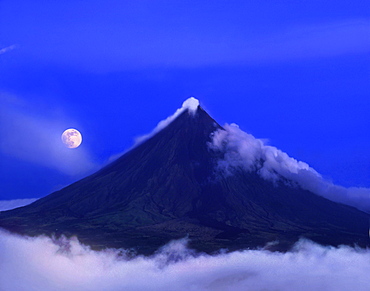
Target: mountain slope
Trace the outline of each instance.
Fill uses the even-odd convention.
[[[96,173],[25,207],[0,213],[0,226],[14,232],[30,235],[51,234],[77,235],[81,241],[95,248],[116,247],[135,248],[139,253],[149,254],[170,240],[190,236],[191,246],[199,250],[210,252],[223,248],[235,249],[260,247],[271,241],[279,241],[273,248],[279,250],[286,250],[302,236],[320,243],[332,245],[349,244],[368,245],[369,216],[357,209],[330,201],[298,187],[291,187],[282,182],[274,184],[261,178],[257,173],[236,169],[234,175],[223,175],[215,171],[215,166],[223,154],[210,149],[208,144],[214,131],[222,128],[199,106],[194,110],[186,109],[166,127],[150,138],[115,161]]]

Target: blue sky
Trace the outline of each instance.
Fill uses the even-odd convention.
[[[221,1],[16,1],[2,0],[0,7],[0,199],[30,198],[44,196],[79,179],[102,166],[113,156],[130,147],[137,136],[150,132],[159,121],[172,114],[190,95],[198,98],[203,106],[220,124],[235,122],[244,130],[259,138],[267,138],[270,144],[307,163],[328,179],[340,185],[370,187],[370,117],[370,4],[364,1]],[[60,134],[68,127],[78,128],[83,136],[83,143],[78,149],[66,149],[60,142]]]

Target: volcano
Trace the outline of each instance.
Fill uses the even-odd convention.
[[[151,254],[171,240],[188,237],[191,248],[209,253],[222,249],[233,250],[264,247],[274,250],[286,251],[300,238],[306,238],[325,245],[336,245],[344,244],[365,247],[369,245],[369,215],[352,207],[331,201],[309,191],[282,181],[275,183],[262,178],[257,172],[236,168],[231,175],[216,171],[217,165],[225,153],[209,146],[215,132],[225,130],[200,107],[200,105],[184,107],[160,130],[110,164],[93,174],[45,197],[27,206],[0,213],[0,227],[15,233],[31,236],[43,235],[54,236],[77,236],[79,240],[95,249],[113,248],[131,248],[141,254]]]

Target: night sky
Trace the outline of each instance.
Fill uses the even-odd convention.
[[[263,139],[295,158],[307,163],[329,180],[343,186],[370,187],[370,2],[362,0],[344,1],[99,1],[34,1],[2,0],[0,4],[0,200],[42,197],[95,171],[132,146],[136,138],[151,131],[159,121],[174,113],[186,99],[192,96],[200,100],[202,107],[221,124],[236,123],[245,131]],[[81,131],[83,138],[82,146],[70,150],[62,144],[60,136],[64,130],[72,127]]]

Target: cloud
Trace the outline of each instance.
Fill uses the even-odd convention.
[[[370,32],[370,22],[365,19],[350,20],[328,23],[314,24],[302,26],[290,27],[290,28],[262,38],[258,40],[253,40],[237,53],[242,59],[248,63],[283,62],[293,60],[300,60],[320,58],[336,57],[345,55],[370,53],[370,40],[367,36]]]
[[[182,107],[176,110],[174,114],[170,116],[165,119],[160,121],[157,125],[150,133],[136,137],[135,140],[134,145],[130,148],[120,153],[115,154],[109,157],[107,161],[104,165],[104,166],[116,160],[124,154],[129,151],[146,141],[165,128],[183,112],[188,109],[191,114],[195,112],[199,105],[199,100],[193,97],[189,98],[183,102]]]
[[[17,49],[17,45],[12,45],[5,47],[1,49],[0,50],[0,55],[6,53],[15,49],[16,47]]]
[[[69,175],[78,175],[85,174],[97,168],[87,151],[82,147],[75,149],[68,149],[62,144],[60,136],[63,131],[67,128],[71,121],[59,114],[52,114],[48,117],[48,112],[38,112],[29,104],[21,98],[0,92],[0,100],[1,104],[0,113],[0,133],[1,137],[0,146],[0,153],[22,160],[42,165],[59,171]]]
[[[212,65],[239,65],[252,64],[257,65],[272,62],[286,62],[316,58],[334,57],[355,54],[367,54],[370,49],[369,33],[370,27],[369,20],[356,15],[350,16],[332,11],[336,16],[334,21],[329,15],[307,11],[308,18],[295,15],[292,5],[287,5],[283,10],[287,9],[291,12],[287,19],[275,20],[278,14],[271,18],[259,17],[254,12],[256,4],[239,7],[234,12],[239,16],[242,10],[244,17],[221,17],[223,9],[236,9],[229,5],[215,10],[205,10],[206,18],[197,5],[188,3],[186,9],[179,10],[175,7],[164,7],[160,4],[150,8],[150,14],[138,4],[131,5],[114,3],[115,10],[109,10],[110,5],[96,7],[87,12],[81,4],[72,4],[76,11],[84,10],[86,15],[75,15],[70,12],[71,6],[48,4],[17,7],[17,18],[9,16],[14,15],[11,1],[5,1],[4,8],[7,25],[4,29],[8,34],[22,39],[22,44],[28,49],[21,52],[30,59],[37,59],[42,62],[52,62],[59,65],[67,65],[82,69],[107,72],[134,69],[158,67],[200,67]],[[65,29],[66,23],[57,18],[50,18],[50,12],[57,8],[61,14],[71,15],[68,24],[80,33],[70,33],[70,29]],[[29,18],[29,9],[37,11],[39,17]],[[33,33],[24,34],[21,28],[28,25]],[[273,4],[266,12],[265,16],[272,12]],[[168,17],[163,17],[163,11],[169,13]],[[302,13],[303,6],[297,12]]]
[[[370,189],[353,187],[347,188],[337,185],[323,179],[321,175],[312,168],[307,163],[294,159],[275,147],[266,145],[264,141],[253,136],[243,131],[235,124],[230,125],[226,124],[223,130],[219,130],[214,134],[210,147],[224,152],[224,158],[218,162],[218,169],[227,174],[232,174],[235,168],[242,168],[248,171],[257,171],[262,178],[274,182],[278,181],[283,177],[291,181],[295,182],[303,188],[317,194],[334,201],[350,205],[364,211],[370,212]]]
[[[186,110],[189,110],[189,112],[194,113],[197,109],[199,105],[199,100],[193,97],[189,98],[183,102],[182,107],[176,110],[174,114],[159,122],[155,128],[153,129],[151,133],[136,138],[135,142],[135,146],[141,143],[150,138],[159,132],[166,127],[174,120],[183,112]]]
[[[0,290],[90,290],[171,290],[175,291],[186,290],[303,290],[367,290],[370,283],[368,272],[370,265],[370,251],[341,246],[337,248],[331,247],[324,247],[308,241],[299,241],[291,252],[284,253],[272,252],[264,250],[246,250],[214,255],[198,254],[186,247],[186,240],[182,240],[171,242],[152,257],[130,256],[126,250],[110,249],[98,252],[80,244],[76,238],[68,239],[62,238],[58,240],[45,237],[30,238],[17,236],[0,231]]]
[[[110,156],[104,166],[116,160],[124,154],[129,151],[146,141],[165,128],[183,112],[188,109],[191,114],[192,114],[196,111],[199,105],[199,100],[193,97],[191,97],[186,100],[183,103],[181,108],[177,109],[173,115],[169,116],[165,119],[160,121],[157,125],[150,133],[136,137],[134,143],[134,145],[130,148],[122,152]]]
[[[27,198],[29,199],[24,199],[6,200],[1,200],[0,203],[0,211],[4,211],[20,207],[27,205],[37,200],[36,198]]]

